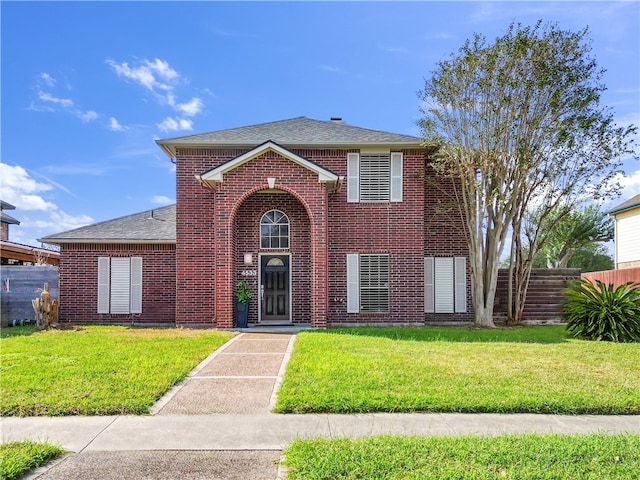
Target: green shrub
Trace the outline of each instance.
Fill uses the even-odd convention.
[[[565,292],[568,298],[563,307],[564,317],[567,322],[567,330],[575,336],[593,340],[599,340],[619,342],[627,342],[640,341],[640,285],[629,282],[616,288],[610,283],[607,287],[602,281],[597,280],[595,285],[589,281],[580,280],[573,283]]]

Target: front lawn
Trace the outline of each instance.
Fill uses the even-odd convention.
[[[624,480],[637,478],[640,467],[640,435],[619,435],[611,436],[599,434],[584,436],[554,435],[535,435],[484,437],[467,436],[461,437],[372,437],[360,439],[325,439],[297,440],[285,450],[285,464],[289,469],[288,480],[330,480],[351,479],[370,480],[455,479],[494,480],[501,479],[526,480],[563,479]]]
[[[59,447],[46,443],[38,443],[29,441],[4,443],[0,445],[0,480],[12,480],[20,478],[23,474],[32,469],[40,466],[62,454],[63,450]]]
[[[42,331],[24,327],[3,329],[0,344],[1,363],[0,414],[4,416],[145,414],[158,398],[187,375],[198,363],[231,338],[232,333],[199,330],[136,328],[108,326],[87,326],[70,329]]]
[[[488,330],[455,327],[399,328],[365,328],[304,332],[299,334],[278,395],[276,411],[300,413],[317,412],[351,413],[358,412],[474,412],[518,413],[611,414],[640,414],[640,344],[621,344],[570,339],[563,327],[543,326]]]

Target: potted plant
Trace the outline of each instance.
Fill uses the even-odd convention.
[[[248,283],[244,280],[239,282],[234,293],[236,314],[236,328],[248,328],[248,319],[249,301],[252,296],[252,292]]]

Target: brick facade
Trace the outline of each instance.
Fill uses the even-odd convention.
[[[175,245],[159,244],[101,244],[69,243],[61,246],[61,259],[59,269],[59,318],[60,322],[117,324],[122,323],[165,324],[174,324],[176,280],[175,269]],[[143,261],[143,313],[134,315],[97,314],[97,299],[98,257],[132,257],[142,257]]]
[[[243,154],[242,150],[226,149],[178,148],[176,157],[177,169],[177,280],[176,323],[183,325],[208,325],[226,328],[233,326],[233,287],[241,280],[247,280],[254,293],[249,321],[258,321],[259,299],[258,262],[261,254],[276,252],[260,248],[260,218],[271,209],[281,210],[289,217],[291,224],[290,248],[281,252],[291,254],[292,323],[310,323],[314,326],[365,324],[421,324],[427,321],[470,320],[471,314],[433,315],[424,313],[424,256],[466,256],[466,245],[460,222],[444,205],[449,184],[444,179],[434,183],[424,182],[425,156],[422,149],[403,150],[403,202],[347,203],[346,185],[332,190],[319,183],[317,174],[273,152],[267,152],[224,174],[224,180],[212,189],[201,186],[195,177]],[[390,255],[390,312],[382,314],[350,314],[346,308],[346,256],[351,253],[382,253]],[[291,149],[292,153],[305,158],[345,178],[347,152],[356,150],[332,149]],[[243,264],[243,253],[253,253],[254,265],[248,267]],[[277,180],[272,191],[266,182],[270,176]]]
[[[469,280],[467,271],[467,313],[425,314],[425,257],[468,257],[463,225],[451,197],[451,180],[433,176],[419,138],[351,127],[339,121],[324,122],[301,118],[166,140],[157,142],[176,164],[175,232],[157,240],[176,244],[143,244],[152,232],[141,216],[122,237],[114,237],[122,242],[88,244],[76,243],[78,232],[55,237],[62,245],[60,316],[64,321],[109,323],[130,321],[129,316],[97,314],[97,259],[101,256],[143,256],[143,313],[134,318],[137,322],[172,323],[180,326],[229,328],[234,326],[233,290],[242,279],[248,281],[253,293],[248,322],[264,321],[261,300],[261,259],[276,253],[288,257],[290,272],[288,321],[318,328],[341,325],[409,325],[430,322],[472,320]],[[389,257],[388,310],[383,313],[348,313],[347,258],[360,260],[366,254],[381,254]],[[397,193],[398,163],[402,165],[402,201],[347,202],[348,154],[359,153],[402,152],[402,156],[367,161],[368,177]],[[261,249],[260,222],[264,214],[273,209],[283,212],[289,220],[289,248]],[[117,219],[97,230],[104,235],[117,235],[121,232]],[[381,290],[382,310],[386,310],[386,288],[376,285],[366,291]],[[361,278],[386,281],[386,273]],[[254,262],[246,266],[243,255],[250,253]],[[104,238],[83,230],[84,238]],[[360,275],[358,279],[352,293],[359,289]],[[350,304],[357,305],[354,294]]]

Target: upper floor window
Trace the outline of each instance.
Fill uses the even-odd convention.
[[[347,153],[347,196],[348,202],[401,202],[403,194],[402,190],[403,184],[403,156],[402,152],[392,152],[388,153]]]
[[[260,240],[261,248],[266,249],[289,249],[289,220],[285,213],[278,210],[272,210],[265,213],[261,219],[260,230]]]

